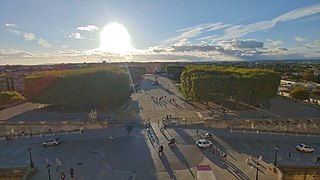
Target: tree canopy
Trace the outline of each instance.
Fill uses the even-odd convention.
[[[302,100],[309,100],[310,96],[310,93],[304,88],[295,88],[290,92],[290,96],[297,99]]]
[[[251,104],[256,105],[263,101],[267,101],[275,96],[280,82],[280,75],[270,70],[258,69],[248,69],[228,67],[208,66],[187,66],[186,70],[181,73],[181,90],[187,99],[202,102],[225,102],[231,97],[238,101],[242,101]]]
[[[13,103],[21,101],[24,101],[25,99],[21,94],[15,91],[3,91],[1,92],[0,93],[0,106]]]
[[[169,65],[166,67],[166,71],[169,76],[169,78],[173,79],[175,81],[180,82],[180,77],[183,70],[185,70],[185,66],[173,65]]]
[[[75,70],[57,71],[47,71],[28,76],[24,80],[26,97],[29,101],[37,103],[50,104],[63,108],[92,107],[102,107],[107,106],[107,107],[120,105],[123,102],[130,96],[131,92],[128,75],[124,69],[116,67],[106,66],[101,67],[87,68],[83,68]]]

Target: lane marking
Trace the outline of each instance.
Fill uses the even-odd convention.
[[[250,151],[251,151],[251,148],[247,145],[240,139],[237,140],[241,143],[239,144],[241,144],[245,147]]]

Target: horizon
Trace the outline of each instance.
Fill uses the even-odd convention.
[[[287,0],[279,2],[277,1],[241,2],[230,0],[222,2],[216,1],[205,1],[201,3],[179,1],[171,2],[172,6],[167,3],[157,2],[98,1],[89,2],[85,1],[32,1],[24,2],[14,1],[0,1],[0,65],[32,65],[74,63],[98,63],[103,61],[112,62],[206,62],[231,61],[288,60],[320,60],[320,15],[320,4],[317,0],[307,1],[295,1]]]

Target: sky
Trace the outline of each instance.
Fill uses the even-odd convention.
[[[133,61],[140,62],[166,61],[170,62],[183,61],[189,62],[231,60],[270,60],[293,59],[320,59],[320,0],[298,0],[210,0],[195,1],[175,0],[164,0],[160,1],[152,0],[90,0],[30,0],[26,1],[16,0],[0,0],[0,65],[13,64],[49,64],[56,63]],[[106,26],[112,24],[121,25],[111,29],[105,30]],[[110,47],[117,47],[116,51],[111,51]]]

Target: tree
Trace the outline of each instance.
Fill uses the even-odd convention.
[[[304,88],[295,88],[290,92],[290,96],[297,99],[302,100],[309,100],[310,96],[310,93]]]
[[[105,67],[83,68],[75,70],[59,71],[48,71],[32,75],[24,79],[25,89],[25,93],[28,100],[35,103],[51,104],[61,109],[71,109],[99,107],[115,107],[121,105],[130,95],[132,91],[130,87],[128,74],[124,69],[110,66],[103,66]]]
[[[249,104],[256,105],[263,101],[268,101],[275,96],[280,83],[280,75],[270,70],[258,69],[248,69],[228,67],[208,66],[187,66],[186,70],[181,73],[181,89],[183,94],[187,99],[202,102],[213,102],[211,101],[222,103],[226,101],[231,97],[238,101],[246,102]]]
[[[170,78],[171,78],[175,81],[180,82],[180,78],[181,74],[185,69],[185,66],[171,65],[169,65],[166,67],[166,71]]]
[[[20,101],[24,101],[25,99],[21,94],[15,91],[4,91],[0,92],[0,106],[4,105],[9,104]]]
[[[308,81],[315,81],[316,80],[316,76],[315,76],[313,71],[311,70],[307,70],[304,72],[303,79],[303,80]]]

